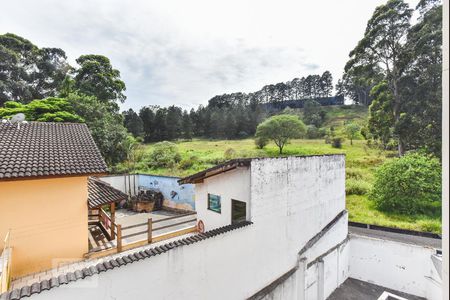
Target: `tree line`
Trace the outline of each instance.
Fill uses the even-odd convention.
[[[293,100],[307,101],[319,98],[332,96],[333,86],[332,74],[326,70],[322,75],[317,74],[295,79],[290,81],[267,85],[254,93],[243,93],[239,92],[213,96],[206,106],[201,105],[196,109],[192,109],[188,111],[176,106],[163,107],[157,106],[144,106],[137,113],[132,109],[123,112],[125,127],[136,137],[142,137],[145,142],[152,142],[165,140],[190,139],[194,137],[213,138],[224,138],[228,139],[254,136],[258,124],[267,117],[269,113],[261,104],[274,103]]]

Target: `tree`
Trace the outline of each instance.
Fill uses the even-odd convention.
[[[143,135],[144,131],[143,126],[143,122],[141,118],[139,116],[133,109],[129,109],[129,110],[122,113],[124,117],[124,125],[131,134],[135,137],[140,137]]]
[[[191,140],[193,136],[193,126],[192,121],[189,114],[186,110],[183,111],[182,122],[182,127],[183,137],[184,139]]]
[[[144,142],[149,142],[154,140],[154,123],[155,115],[154,111],[155,107],[154,107],[145,106],[140,109],[139,113],[139,117],[140,117],[143,123],[144,138]]]
[[[402,157],[387,161],[375,172],[375,183],[368,197],[374,201],[378,209],[395,213],[412,214],[440,215],[441,211],[441,181],[441,166],[439,160],[430,156],[417,153],[411,153]]]
[[[50,97],[45,99],[38,100],[34,100],[27,104],[23,104],[15,101],[9,101],[5,102],[4,107],[0,107],[0,118],[8,118],[18,113],[22,113],[25,114],[27,120],[31,121],[50,122],[76,122],[74,123],[84,122],[84,119],[80,116],[76,114],[73,108],[67,99]]]
[[[72,106],[77,115],[82,116],[90,130],[94,140],[105,160],[109,165],[113,165],[126,159],[129,148],[128,147],[127,139],[128,133],[126,129],[123,125],[123,115],[111,111],[109,104],[102,102],[95,97],[76,93],[72,93],[68,95],[67,99]]]
[[[353,145],[353,139],[355,139],[358,135],[359,131],[360,133],[361,128],[358,124],[351,122],[345,125],[345,131],[347,138],[351,139],[350,140],[350,144]]]
[[[279,150],[279,154],[283,154],[282,153],[284,146],[288,143],[290,139],[300,138],[304,135],[306,131],[306,127],[303,123],[297,116],[291,115],[278,115],[270,118],[258,125],[256,132],[256,138],[260,139],[264,139],[271,140],[278,146]]]
[[[26,39],[11,33],[0,35],[0,105],[9,100],[27,103],[35,99],[41,99],[57,95],[57,91],[70,68],[66,60],[66,56],[64,51],[58,48],[39,48]]]
[[[346,64],[346,69],[362,67],[372,67],[372,69],[380,68],[384,75],[393,100],[392,111],[395,122],[399,122],[401,113],[401,105],[404,100],[400,95],[399,82],[405,70],[405,61],[406,57],[405,52],[406,37],[410,26],[410,19],[413,12],[403,0],[390,0],[384,5],[378,6],[367,25],[364,37],[350,54],[351,60]],[[404,146],[404,142],[401,136],[397,136],[398,144],[398,154],[402,156],[405,150]]]
[[[74,71],[74,86],[75,90],[89,96],[95,96],[100,101],[111,104],[111,108],[117,110],[118,108],[117,102],[123,103],[127,97],[124,94],[126,87],[124,82],[120,78],[120,72],[112,67],[110,61],[107,57],[100,55],[81,55],[76,61],[80,67]]]
[[[303,114],[303,118],[306,124],[316,126],[317,128],[321,127],[321,126],[325,120],[326,113],[318,102],[314,100],[306,100],[304,106]]]

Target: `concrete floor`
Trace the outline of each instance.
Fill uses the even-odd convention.
[[[426,300],[423,298],[408,294],[386,288],[381,286],[351,278],[348,278],[345,282],[332,293],[327,299],[328,300],[377,300],[385,291],[404,298],[410,300]]]
[[[148,213],[140,213],[129,211],[125,209],[118,209],[116,212],[116,223],[122,225],[122,228],[133,225],[145,223],[145,225],[133,228],[122,230],[123,240],[124,244],[145,239],[147,239],[147,222],[150,217],[153,222],[182,214],[161,210]],[[190,227],[196,225],[196,214],[159,222],[153,224],[153,235],[156,236],[173,231]],[[160,230],[156,230],[157,228],[182,222],[192,220],[189,222]],[[146,232],[132,237],[126,237],[127,235],[136,233],[144,231]]]

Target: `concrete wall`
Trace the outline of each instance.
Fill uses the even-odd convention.
[[[350,268],[350,277],[361,280],[366,281],[389,288],[433,300],[441,299],[441,289],[440,285],[441,281],[432,263],[431,256],[436,253],[434,249],[415,245],[406,244],[398,242],[359,236],[355,235],[351,235]]]
[[[164,197],[164,201],[163,205],[167,207],[188,210],[195,210],[194,193],[194,185],[192,184],[178,185],[178,177],[170,177],[147,175],[139,175],[139,187],[150,188],[160,190]]]
[[[52,268],[61,260],[72,261],[81,259],[84,253],[88,253],[87,186],[87,177],[67,177],[61,178],[0,181],[0,248],[3,249],[3,239],[11,228],[10,242],[13,249],[12,258],[12,276],[15,277]]]
[[[195,197],[197,216],[197,220],[202,220],[205,225],[205,230],[210,230],[219,227],[231,224],[231,199],[242,201],[247,203],[247,220],[250,220],[250,172],[249,168],[243,167],[244,168],[239,168],[205,179],[203,183],[196,184],[195,189]],[[214,211],[208,209],[208,193],[218,195],[221,197],[221,213]]]
[[[163,205],[166,207],[187,210],[195,210],[194,193],[194,185],[190,184],[180,185],[177,182],[179,178],[175,177],[159,176],[153,175],[138,174],[134,175],[118,175],[101,177],[101,179],[116,188],[127,194],[131,191],[132,197],[138,193],[139,187],[157,189],[164,195],[164,201]]]
[[[245,177],[250,177],[251,218],[254,223],[249,226],[214,237],[188,246],[180,247],[158,256],[100,274],[93,277],[90,284],[85,280],[46,291],[31,297],[36,299],[145,299],[150,297],[156,299],[244,299],[254,294],[291,269],[297,264],[297,254],[302,247],[340,212],[344,209],[345,191],[344,156],[318,156],[315,157],[267,159],[253,161],[249,171],[236,170],[234,175],[229,172],[223,174],[239,183]],[[228,195],[242,199],[245,192],[238,195]],[[250,171],[250,176],[242,175]],[[322,248],[330,244],[324,242]],[[340,229],[344,234],[346,227]],[[230,191],[235,187],[230,185]],[[201,209],[198,203],[197,210]]]

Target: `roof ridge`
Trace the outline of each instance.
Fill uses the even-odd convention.
[[[70,282],[75,281],[119,267],[137,261],[146,259],[166,252],[181,246],[185,246],[234,230],[253,224],[251,221],[245,221],[237,224],[233,224],[217,228],[203,233],[199,233],[193,236],[184,238],[158,246],[134,252],[105,262],[101,262],[95,265],[74,271],[59,275],[58,277],[53,277],[47,280],[43,280],[24,287],[0,294],[0,300],[18,300],[25,297],[29,297],[34,294],[38,294],[42,291],[51,289]]]

